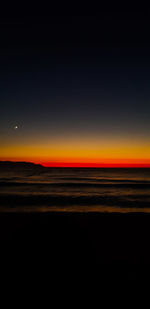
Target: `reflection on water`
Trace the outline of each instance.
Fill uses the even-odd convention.
[[[38,168],[34,169],[32,168],[1,170],[0,173],[0,211],[22,211],[20,212],[37,211],[43,212],[52,211],[90,212],[150,212],[150,169],[111,169],[65,168]]]

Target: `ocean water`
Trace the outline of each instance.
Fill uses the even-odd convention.
[[[150,169],[124,169],[114,168],[110,169],[90,168],[50,168],[26,166],[25,167],[5,168],[0,168],[0,212],[49,212],[53,211],[64,212],[117,212],[121,213],[136,212],[150,212]]]

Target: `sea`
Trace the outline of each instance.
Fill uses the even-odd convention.
[[[88,212],[117,213],[143,212],[145,213],[150,212],[150,168],[102,168],[51,168],[26,164],[12,166],[8,164],[7,166],[0,166],[0,212],[75,212],[84,213]]]

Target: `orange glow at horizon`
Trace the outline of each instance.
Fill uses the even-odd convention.
[[[81,141],[65,142],[62,141],[53,143],[33,144],[29,143],[25,144],[25,142],[21,144],[11,145],[10,144],[0,147],[0,160],[5,161],[26,161],[41,164],[45,166],[60,167],[150,167],[150,143],[145,143],[134,141],[106,141],[104,140],[98,143],[97,141],[92,142],[90,141]]]
[[[90,161],[80,162],[81,161],[76,162],[70,161],[71,162],[65,161],[46,161],[34,159],[32,157],[32,159],[24,157],[20,158],[12,158],[8,157],[2,158],[0,156],[0,161],[4,161],[21,162],[31,162],[36,164],[40,164],[46,167],[81,167],[106,168],[129,168],[135,167],[140,168],[150,168],[150,160],[112,160],[106,161],[108,160],[104,160],[101,162],[88,162]]]

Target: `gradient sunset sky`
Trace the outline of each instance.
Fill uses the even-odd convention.
[[[50,14],[36,15],[16,15],[4,16],[0,22],[1,41],[0,62],[0,160],[27,161],[44,164],[48,166],[150,166],[150,56],[149,16],[147,10],[137,9],[117,9],[99,8],[89,15],[78,11],[71,15],[60,9],[61,14],[55,11]]]

